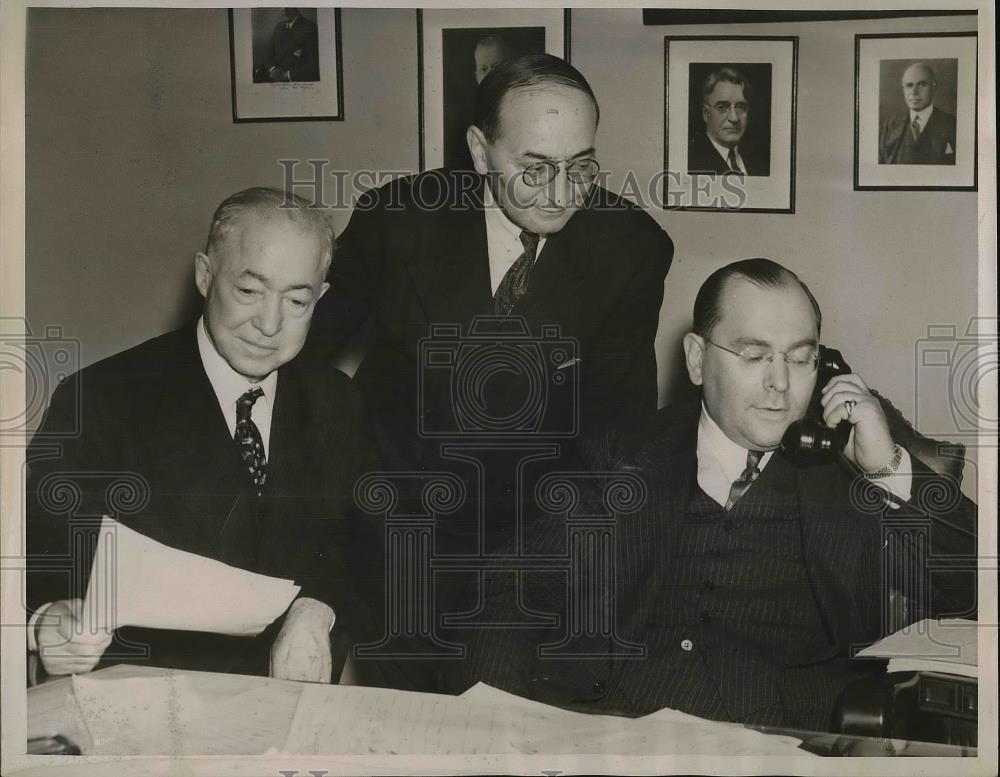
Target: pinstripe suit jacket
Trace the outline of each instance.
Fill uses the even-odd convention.
[[[619,714],[643,714],[666,706],[706,715],[689,707],[695,673],[686,681],[678,644],[663,644],[655,625],[663,585],[669,584],[680,521],[697,478],[696,443],[699,405],[660,410],[644,432],[625,439],[608,438],[595,458],[595,469],[635,473],[645,481],[649,493],[642,508],[615,518],[614,585],[586,602],[582,612],[607,613],[614,624],[614,634],[569,641],[567,655],[540,658],[538,647],[567,641],[567,575],[559,570],[524,573],[523,606],[563,616],[558,627],[546,630],[499,630],[469,635],[472,659],[455,677],[459,686],[478,679],[525,696],[558,705]],[[864,646],[883,636],[883,580],[893,580],[916,604],[908,614],[910,622],[933,613],[967,613],[975,609],[975,573],[968,568],[975,551],[976,506],[961,495],[958,484],[934,474],[914,458],[913,497],[898,510],[886,510],[843,461],[800,467],[780,462],[793,476],[773,486],[799,504],[800,554],[824,630],[809,647],[793,646],[770,659],[781,663],[789,686],[803,699],[819,689],[809,687],[801,668],[823,664],[846,683],[859,671],[881,670],[864,662],[848,662],[852,648]],[[567,552],[566,514],[540,517],[525,530],[525,553],[556,554]],[[892,533],[905,526],[918,527],[928,538],[928,558],[900,551]],[[496,585],[489,595],[496,610],[510,612],[515,595]],[[939,569],[929,578],[934,594],[929,598],[906,586],[932,567]],[[781,619],[781,603],[762,603],[763,617]],[[592,502],[577,513],[599,513]],[[639,656],[631,656],[635,645],[643,646]]]

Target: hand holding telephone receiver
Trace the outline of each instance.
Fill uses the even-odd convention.
[[[821,404],[821,391],[828,381],[837,375],[848,374],[853,372],[838,350],[820,345],[815,388],[805,415],[798,421],[792,423],[786,431],[781,441],[781,449],[794,458],[811,460],[825,456],[832,456],[842,451],[846,445],[851,431],[851,424],[844,420],[831,429],[823,420],[823,408]]]

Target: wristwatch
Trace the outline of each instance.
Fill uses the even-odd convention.
[[[896,473],[901,461],[903,452],[901,447],[895,443],[893,454],[889,463],[885,466],[875,471],[866,473],[865,477],[870,480],[875,480],[888,477]]]

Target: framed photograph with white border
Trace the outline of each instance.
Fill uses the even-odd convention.
[[[975,32],[951,33],[917,33],[886,35],[863,34],[855,36],[855,107],[854,190],[977,190],[977,36]]]
[[[798,37],[706,36],[672,37],[664,37],[664,206],[672,210],[795,213],[795,143]]]
[[[338,121],[344,118],[343,101],[341,25],[339,8],[242,8],[229,10],[233,122],[306,121]]]
[[[419,129],[419,162],[421,170],[443,167],[470,168],[471,160],[465,140],[465,133],[473,118],[476,87],[492,65],[509,56],[544,52],[569,60],[570,46],[570,11],[556,8],[490,9],[417,9]]]

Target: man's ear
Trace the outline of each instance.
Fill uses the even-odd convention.
[[[212,263],[212,259],[202,252],[198,252],[195,257],[195,280],[197,288],[203,297],[207,298],[208,292],[211,286],[213,276]]]
[[[702,364],[706,345],[704,338],[692,332],[688,332],[683,338],[683,342],[686,364],[690,380],[694,385],[701,386],[703,381],[702,378]]]
[[[322,282],[320,289],[319,294],[316,299],[317,302],[323,297],[330,287],[330,282]]]
[[[467,142],[474,165],[476,171],[482,175],[486,175],[489,171],[486,152],[488,143],[482,131],[476,125],[471,125],[468,129],[466,135]]]
[[[703,104],[702,107],[702,117],[704,125],[707,127],[709,119],[709,107]]]

